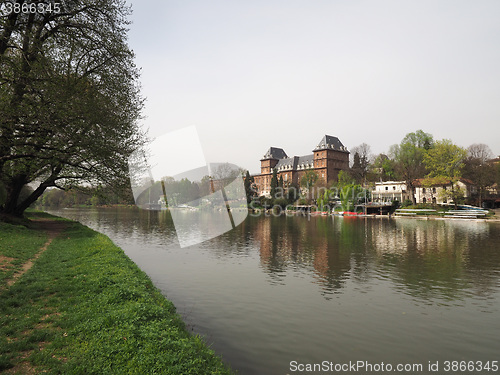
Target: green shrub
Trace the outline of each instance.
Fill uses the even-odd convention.
[[[402,207],[409,207],[413,205],[413,202],[410,200],[409,199],[405,200],[402,204]]]
[[[288,200],[284,198],[279,198],[275,199],[274,202],[273,202],[275,206],[279,206],[283,209],[285,209],[288,204]]]

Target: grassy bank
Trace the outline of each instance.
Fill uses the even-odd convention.
[[[13,278],[24,263],[42,248],[48,237],[55,237],[46,224],[30,229],[0,223],[0,253],[6,261],[1,268],[0,315],[0,370],[7,373],[102,374],[230,374],[231,372],[200,338],[188,333],[173,304],[164,298],[142,271],[117,247],[107,237],[77,223],[66,220],[64,230],[51,242],[29,270],[8,287],[6,281]]]

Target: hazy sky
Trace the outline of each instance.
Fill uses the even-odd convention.
[[[500,1],[439,1],[273,0],[219,1],[159,0],[132,1],[134,11],[130,33],[130,44],[136,53],[137,64],[142,68],[143,93],[147,98],[144,124],[152,137],[193,124],[197,127],[207,162],[231,162],[256,172],[260,171],[260,159],[270,146],[283,147],[289,156],[310,154],[324,134],[336,136],[350,149],[364,142],[370,145],[373,153],[387,152],[390,146],[401,141],[405,134],[421,129],[434,135],[435,139],[449,138],[464,148],[473,143],[487,143],[496,155],[500,155]]]

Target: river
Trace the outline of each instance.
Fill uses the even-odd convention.
[[[243,375],[331,373],[347,373],[349,362],[363,361],[365,368],[358,368],[359,373],[388,373],[388,364],[394,374],[456,374],[451,365],[469,364],[476,372],[459,373],[496,373],[500,371],[478,371],[478,365],[491,367],[494,361],[500,361],[500,223],[410,219],[281,216],[277,217],[249,217],[238,227],[220,236],[197,245],[181,248],[169,213],[125,208],[102,208],[98,209],[65,209],[50,212],[82,223],[109,236],[152,280],[176,306],[190,330],[204,336],[213,349],[233,368]],[[309,365],[328,366],[331,371],[306,371]]]

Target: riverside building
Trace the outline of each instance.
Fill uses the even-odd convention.
[[[325,135],[314,149],[310,155],[288,157],[283,148],[270,147],[261,160],[261,173],[254,176],[254,181],[259,195],[268,195],[270,194],[273,169],[277,169],[278,180],[282,176],[285,188],[293,183],[299,185],[302,178],[308,171],[312,171],[316,172],[318,179],[316,183],[317,186],[328,186],[337,181],[340,170],[349,170],[349,151],[337,137]]]

